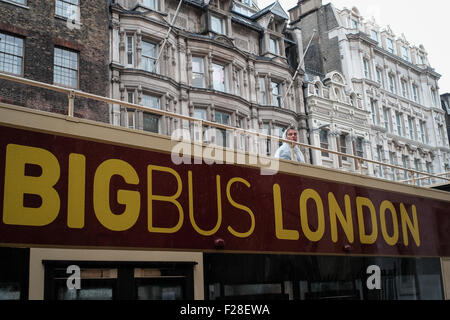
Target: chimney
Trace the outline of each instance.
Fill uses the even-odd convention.
[[[300,17],[305,15],[312,11],[317,9],[321,7],[322,5],[322,0],[299,0],[296,6],[289,10],[290,18],[291,21],[296,21]]]

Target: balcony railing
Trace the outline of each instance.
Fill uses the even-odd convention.
[[[257,142],[268,141],[287,142],[291,147],[292,154],[291,158],[293,159],[294,147],[297,146],[301,148],[315,150],[335,155],[341,157],[353,159],[355,168],[354,173],[358,173],[361,175],[368,175],[364,173],[364,163],[369,163],[382,168],[386,167],[409,173],[410,180],[401,180],[394,181],[415,185],[420,181],[432,181],[437,184],[438,182],[443,183],[450,181],[450,173],[438,174],[437,175],[380,162],[349,154],[323,148],[307,144],[284,139],[274,136],[267,135],[262,133],[205,120],[157,109],[152,109],[139,105],[115,99],[105,97],[73,89],[58,86],[36,81],[0,72],[0,79],[8,80],[14,82],[66,94],[68,98],[67,116],[74,117],[75,99],[76,97],[89,99],[104,103],[120,105],[128,109],[132,109],[167,117],[182,120],[189,121],[189,128],[192,129],[193,127],[202,128],[209,127],[232,132],[234,137],[245,135],[247,141],[253,141],[257,144],[252,149],[261,152],[261,144]],[[197,131],[200,135],[191,141],[204,143],[203,130],[201,129]],[[250,150],[250,145],[246,148]],[[252,151],[246,150],[250,153]]]

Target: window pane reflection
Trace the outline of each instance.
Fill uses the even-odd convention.
[[[233,254],[205,254],[204,258],[206,274],[207,299],[269,299],[314,300],[443,300],[443,289],[441,279],[441,267],[439,258],[408,258],[324,256],[258,255]],[[376,265],[381,269],[380,280],[381,289],[369,289],[367,282],[370,275],[366,271],[370,265]]]

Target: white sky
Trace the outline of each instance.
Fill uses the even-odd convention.
[[[384,27],[389,25],[397,37],[403,33],[410,44],[418,46],[422,43],[428,53],[428,58],[432,67],[438,73],[442,75],[441,79],[439,80],[440,94],[450,92],[450,0],[444,0],[356,0],[322,0],[323,4],[332,2],[336,8],[341,9],[345,7],[351,8],[355,5],[365,19],[375,18],[375,20],[380,27]],[[299,0],[279,0],[281,4],[286,11],[296,5]],[[273,0],[258,0],[259,7],[263,8],[275,1]]]

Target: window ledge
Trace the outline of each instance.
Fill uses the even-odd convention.
[[[57,19],[68,22],[70,18],[62,16],[56,14],[53,16]],[[76,28],[75,26],[80,26],[80,27],[84,25],[79,21],[75,20],[76,25],[73,27]],[[0,1],[4,1],[5,0],[0,0]]]
[[[20,7],[26,9],[30,9],[29,6],[25,5],[12,1],[4,0],[0,0],[0,2],[2,2],[14,5],[18,7]]]

